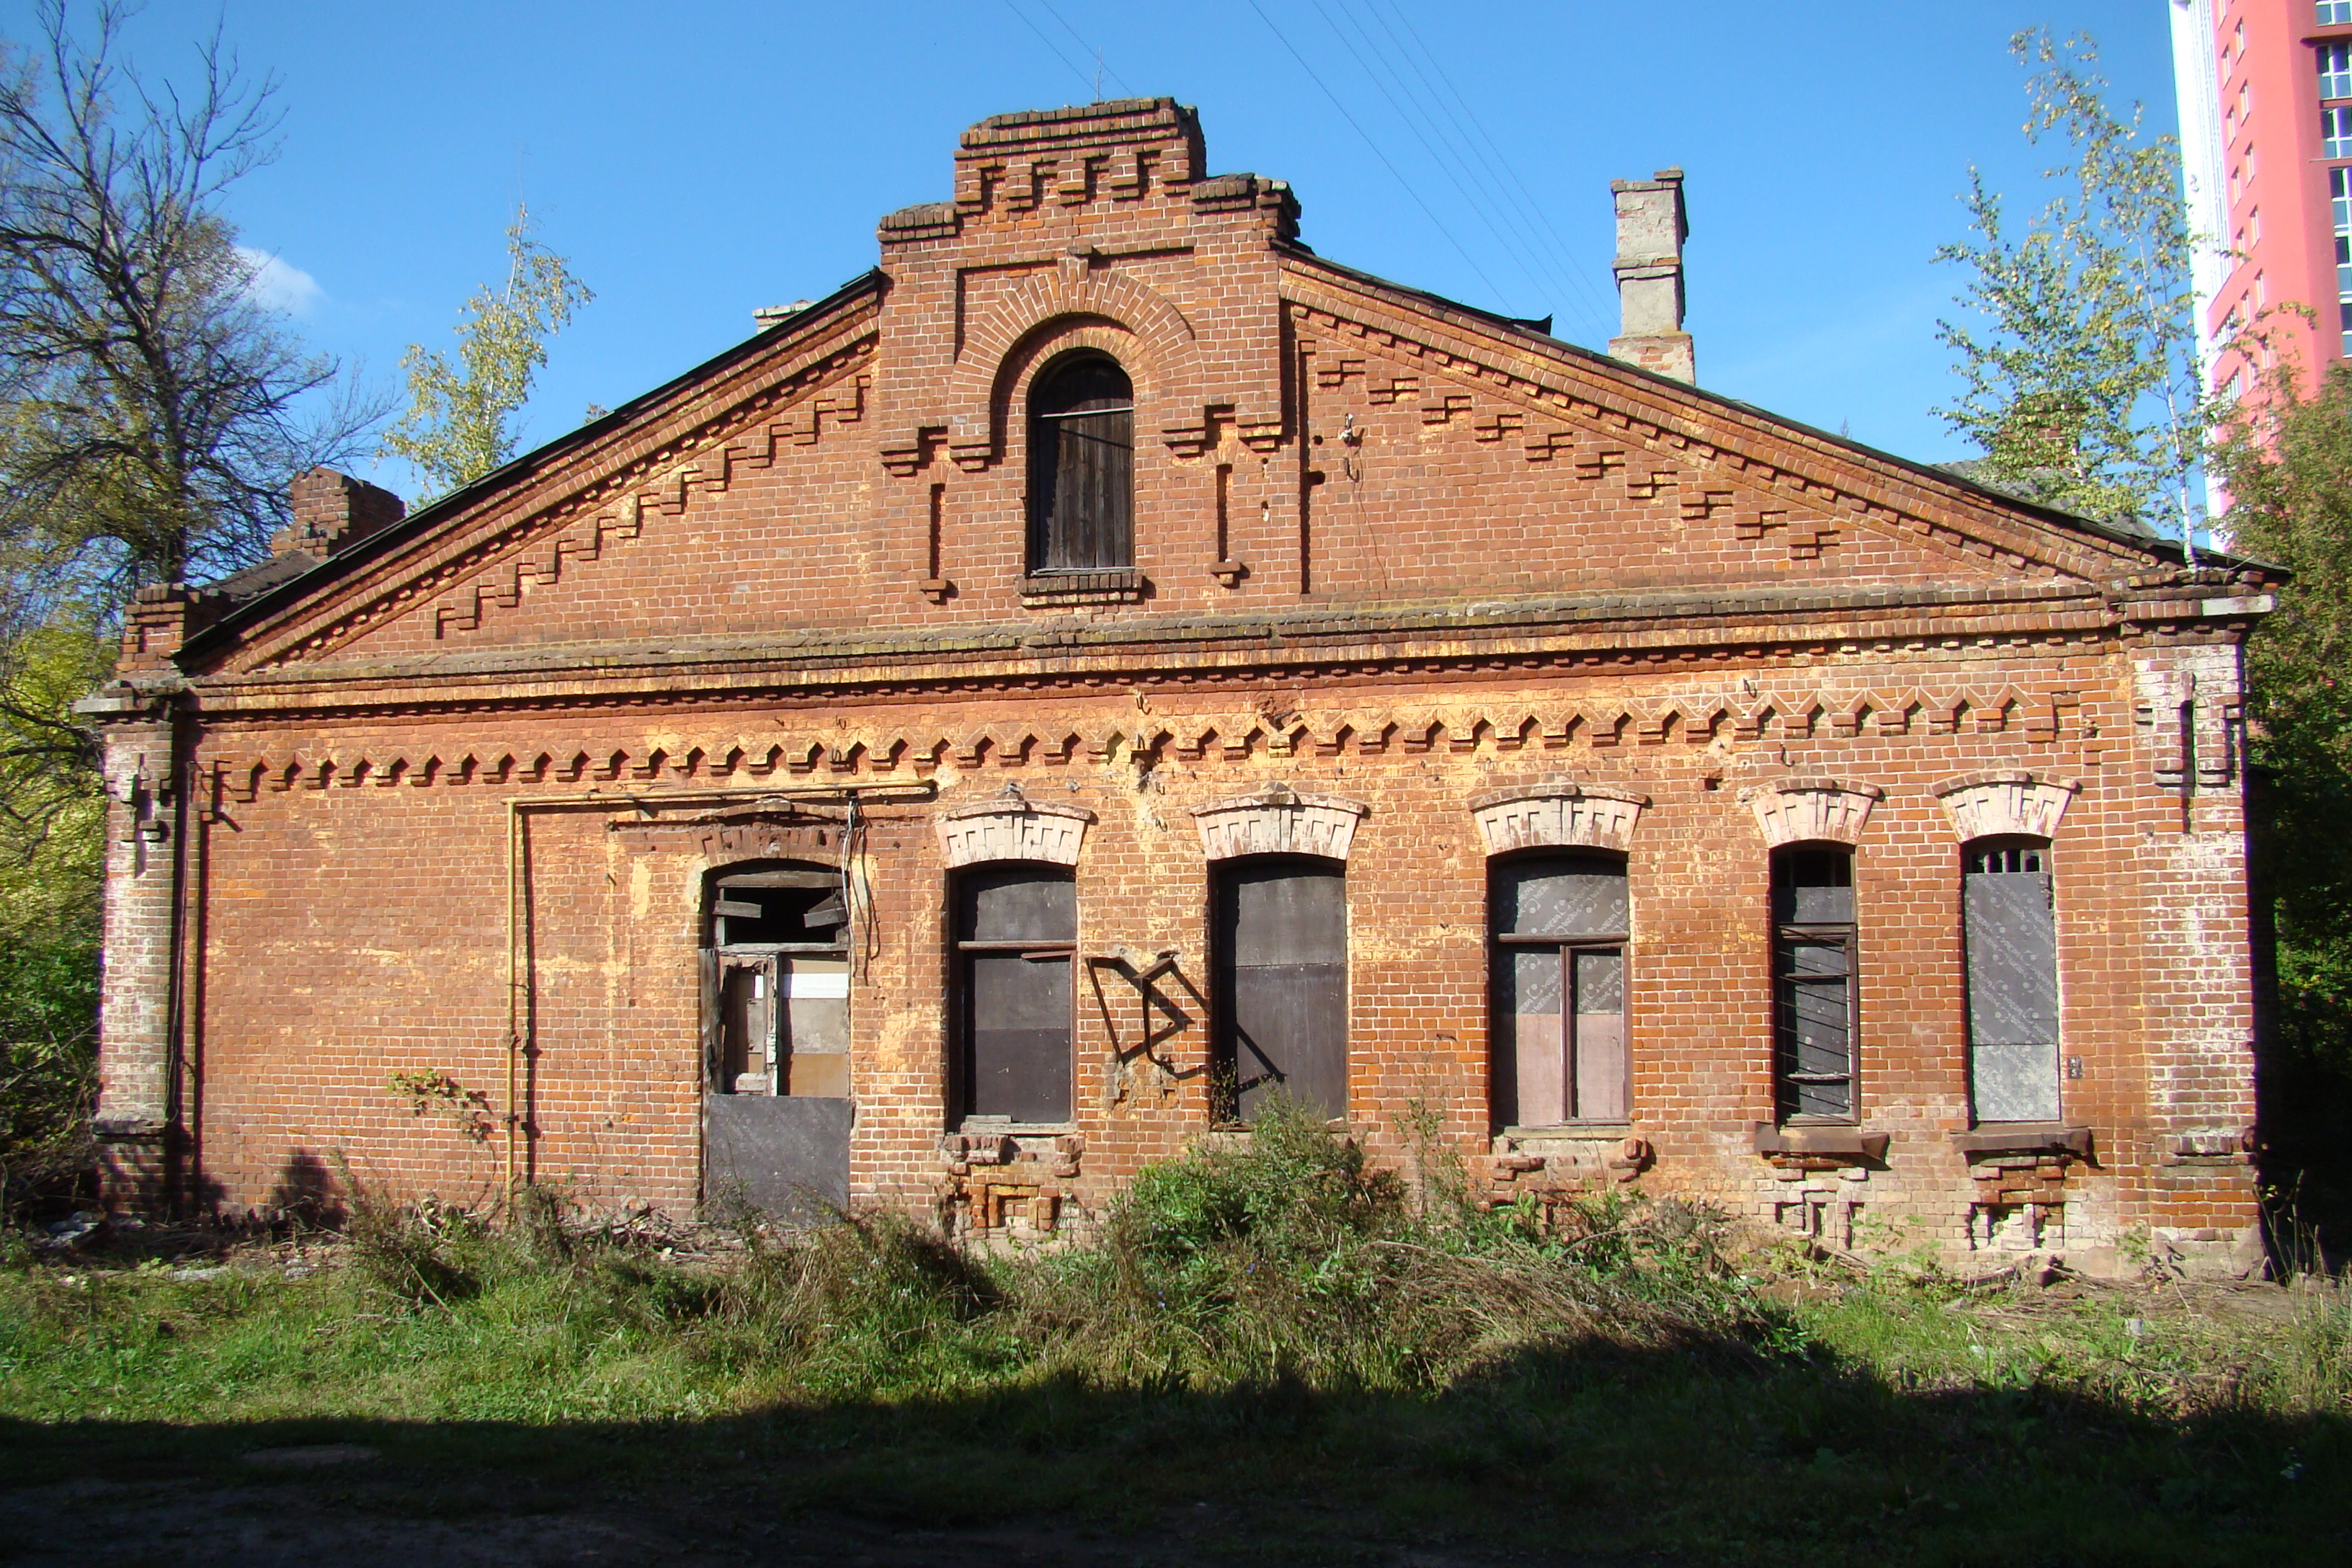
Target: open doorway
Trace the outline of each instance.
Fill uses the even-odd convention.
[[[784,861],[726,867],[708,879],[703,924],[704,1194],[706,1205],[751,1207],[777,1219],[807,1219],[846,1202],[851,1120],[848,915],[842,876],[836,868]]]

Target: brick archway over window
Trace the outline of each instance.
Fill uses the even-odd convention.
[[[1138,395],[1170,421],[1199,416],[1202,401],[1192,326],[1169,300],[1135,279],[1081,270],[1087,258],[1073,258],[1080,266],[1063,267],[1033,279],[975,322],[948,386],[948,445],[954,462],[971,471],[1000,461],[1006,449],[1005,421],[1010,381],[1031,364],[1034,356],[1023,353],[1057,324],[1108,323],[1132,337],[1132,344],[1116,354],[1136,382]]]
[[[1561,782],[1491,791],[1473,798],[1470,804],[1491,855],[1535,847],[1588,847],[1626,852],[1649,799],[1645,795],[1613,786]]]
[[[1991,772],[1962,776],[1936,785],[1932,791],[1944,806],[1961,842],[1993,837],[2053,837],[2060,820],[2081,785],[2078,780],[2049,780],[2023,772]]]
[[[1213,861],[1255,855],[1307,855],[1345,861],[1359,823],[1370,813],[1368,805],[1339,797],[1299,794],[1277,784],[1256,794],[1214,800],[1192,808],[1207,858]]]
[[[934,821],[947,867],[953,868],[992,861],[1025,861],[1076,866],[1088,826],[1096,819],[1093,811],[1056,802],[1034,803],[1015,795],[950,808]]]
[[[1774,847],[1794,843],[1822,841],[1856,844],[1884,791],[1875,785],[1820,778],[1788,778],[1749,787],[1741,792],[1741,800],[1752,810],[1768,846]]]

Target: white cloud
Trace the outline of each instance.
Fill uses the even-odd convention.
[[[307,315],[315,305],[325,298],[324,291],[312,276],[271,253],[239,246],[237,255],[250,270],[246,292],[259,305],[296,315]]]

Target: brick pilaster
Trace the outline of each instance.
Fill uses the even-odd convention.
[[[174,1118],[173,973],[179,859],[173,726],[168,719],[145,718],[107,726],[101,771],[108,797],[100,1054],[100,1097],[93,1125],[105,1150],[110,1201],[144,1208],[163,1201]]]

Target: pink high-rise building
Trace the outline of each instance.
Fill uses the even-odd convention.
[[[2307,388],[2328,363],[2352,355],[2352,0],[2168,0],[2188,204],[2197,243],[2193,269],[2200,322],[2210,384],[2245,387],[2259,369],[2226,349],[2237,331],[2266,308],[2292,301],[2310,307],[2313,321],[2281,310],[2266,323],[2281,349],[2291,348]]]

